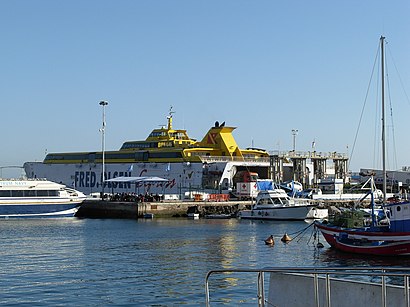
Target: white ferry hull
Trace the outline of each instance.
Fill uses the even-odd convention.
[[[140,176],[148,176],[164,178],[170,180],[165,183],[148,183],[141,186],[129,183],[114,182],[105,184],[104,189],[105,193],[137,192],[142,193],[146,192],[173,194],[179,194],[182,186],[189,186],[198,189],[202,183],[202,163],[135,163],[131,165],[124,163],[116,163],[114,164],[105,164],[105,179],[110,179],[123,176],[127,177]],[[46,178],[49,180],[59,182],[68,186],[71,186],[85,194],[89,194],[102,191],[101,179],[102,175],[102,166],[95,164],[44,164],[40,162],[29,162],[24,165],[26,173],[29,178]]]
[[[109,163],[105,164],[105,179],[110,179],[123,176],[128,177],[136,177],[143,176],[158,177],[168,179],[168,182],[162,183],[147,183],[143,185],[138,185],[129,183],[111,182],[106,184],[104,188],[104,193],[120,193],[125,192],[169,194],[181,195],[185,192],[190,191],[203,191],[214,193],[220,189],[227,190],[232,187],[232,180],[236,167],[255,167],[260,169],[267,173],[269,162],[241,162],[217,161],[208,164],[199,162],[192,163],[188,162],[168,163],[165,162],[161,163]],[[89,163],[79,164],[47,164],[40,162],[27,162],[23,165],[28,178],[44,178],[70,186],[85,194],[89,194],[102,191],[101,181],[102,175],[102,165]],[[209,167],[210,173],[219,173],[210,178],[204,169]]]

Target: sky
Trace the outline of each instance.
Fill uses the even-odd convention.
[[[165,125],[170,105],[174,112],[173,128],[187,130],[190,137],[201,140],[216,120],[235,127],[234,136],[240,148],[255,147],[273,151],[292,151],[294,140],[297,151],[312,151],[313,141],[317,152],[346,152],[351,158],[349,168],[354,171],[364,168],[378,167],[377,132],[377,100],[370,97],[377,97],[377,76],[372,76],[377,54],[380,36],[385,35],[389,77],[388,112],[393,114],[388,133],[392,140],[388,166],[395,169],[410,165],[408,127],[410,108],[410,0],[287,1],[213,0],[204,1],[180,0],[136,0],[106,1],[2,0],[0,4],[1,55],[0,60],[1,145],[0,166],[22,166],[25,161],[43,161],[46,152],[101,151],[102,108],[98,102],[107,100],[105,150],[118,150],[124,141],[145,139],[152,129]],[[299,130],[296,136],[292,136],[292,129]],[[9,170],[1,170],[4,178]],[[366,111],[361,120],[362,109]]]

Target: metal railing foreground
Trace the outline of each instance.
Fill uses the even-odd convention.
[[[304,306],[331,307],[332,305],[343,306],[343,302],[332,303],[332,293],[335,294],[334,288],[340,291],[340,283],[361,289],[355,285],[369,286],[374,290],[380,291],[380,305],[378,301],[373,306],[388,307],[388,289],[394,287],[395,293],[395,300],[399,295],[400,305],[410,307],[409,280],[410,272],[410,268],[404,268],[394,267],[390,268],[382,267],[329,267],[325,268],[307,267],[279,267],[277,268],[251,269],[210,270],[207,274],[205,280],[205,291],[206,307],[211,306],[209,286],[211,276],[219,274],[236,274],[247,273],[255,273],[257,286],[256,295],[258,306],[262,307],[267,306],[273,306],[277,304],[268,300],[273,295],[284,295],[281,293],[269,293],[266,300],[265,281],[265,274],[269,273],[272,278],[279,275],[292,278],[309,277],[309,282],[313,283],[313,293],[311,302],[303,302]],[[348,296],[352,293],[348,291],[344,295]],[[295,291],[294,295],[297,295]]]

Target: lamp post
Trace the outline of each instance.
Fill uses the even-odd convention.
[[[293,141],[293,150],[295,153],[296,145],[296,135],[298,134],[298,130],[296,129],[292,129]]]
[[[109,105],[107,101],[100,101],[99,105],[101,105],[103,109],[102,116],[102,128],[100,129],[102,136],[102,175],[101,179],[102,183],[102,198],[104,201],[104,196],[105,176],[105,125],[106,127],[105,118],[105,106]]]

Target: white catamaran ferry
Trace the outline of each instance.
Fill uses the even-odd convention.
[[[150,176],[168,179],[166,182],[144,183],[141,189],[153,193],[182,195],[188,191],[211,191],[227,192],[236,189],[237,173],[245,171],[258,173],[261,178],[268,178],[269,164],[269,155],[267,151],[254,148],[240,149],[237,144],[232,134],[235,127],[229,127],[216,122],[200,142],[190,138],[185,130],[175,130],[172,126],[172,107],[167,118],[167,126],[152,131],[146,140],[140,141],[126,141],[118,151],[104,151],[104,162],[105,180],[117,177],[127,176],[131,177]],[[26,174],[29,178],[45,178],[71,186],[84,193],[88,194],[102,191],[102,152],[76,152],[74,153],[48,153],[43,162],[25,162],[24,167]],[[109,192],[115,188],[115,192],[122,192],[133,191],[135,187],[129,183],[117,182],[105,182],[104,191]]]
[[[35,180],[31,179],[27,180],[21,179],[0,179],[0,218],[23,217],[55,217],[74,216],[79,206],[86,199],[83,193],[54,182],[39,179]]]

